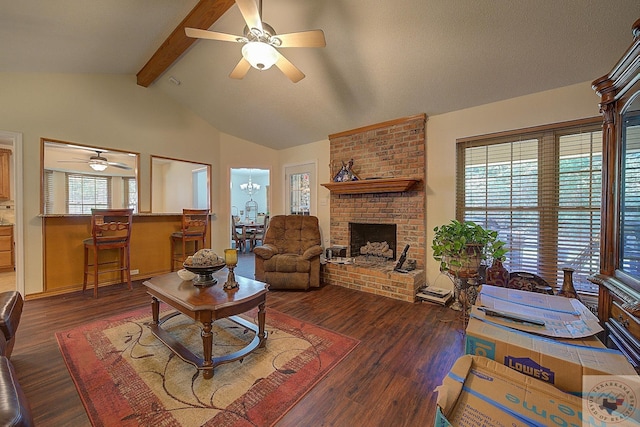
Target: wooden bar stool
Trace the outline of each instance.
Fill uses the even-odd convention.
[[[209,220],[208,215],[210,210],[206,209],[183,209],[182,222],[181,231],[172,233],[170,238],[171,242],[171,271],[175,271],[175,263],[179,262],[180,268],[182,268],[182,264],[186,258],[206,246],[206,237]],[[187,253],[187,242],[194,241],[194,248],[193,252]],[[181,243],[181,252],[176,254],[175,248],[177,243]]]
[[[84,240],[84,266],[83,293],[86,288],[88,275],[92,273],[94,281],[94,297],[98,298],[98,274],[120,272],[120,280],[123,284],[125,274],[129,289],[132,289],[130,270],[130,241],[133,209],[92,209],[91,226],[92,237]],[[118,249],[118,260],[99,262],[99,251]],[[93,250],[93,264],[89,264],[89,249]],[[105,269],[99,267],[118,263],[116,267]]]

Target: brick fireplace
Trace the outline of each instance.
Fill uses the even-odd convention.
[[[339,183],[340,191],[327,186],[331,190],[330,221],[331,246],[342,245],[348,248],[347,257],[353,256],[350,244],[350,224],[357,223],[394,225],[396,232],[395,238],[394,257],[398,257],[406,244],[411,245],[407,257],[416,261],[416,270],[408,273],[393,272],[394,261],[381,265],[373,266],[330,264],[324,265],[321,272],[323,283],[334,284],[407,301],[414,301],[417,288],[425,284],[424,264],[426,249],[425,190],[425,137],[426,115],[422,114],[377,124],[336,134],[329,135],[332,176],[337,173],[341,165],[353,159],[353,171],[360,179],[355,186],[350,183]],[[411,179],[407,189],[388,188],[376,184],[400,178]],[[343,187],[355,187],[359,190],[351,192]]]

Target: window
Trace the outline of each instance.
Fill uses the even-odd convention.
[[[290,175],[290,186],[291,190],[290,195],[291,198],[290,203],[291,209],[290,213],[300,215],[309,215],[310,203],[309,174],[307,173],[301,173],[299,174],[294,174]]]
[[[538,274],[552,285],[561,286],[564,266],[575,269],[573,278],[576,289],[595,294],[598,288],[586,279],[599,270],[600,205],[602,186],[602,136],[600,120],[595,119],[458,141],[457,218],[470,220],[499,232],[500,239],[506,242],[509,249],[505,266],[510,271],[528,271]]]
[[[316,195],[315,193],[316,167],[315,163],[305,163],[307,164],[290,165],[285,167],[285,181],[286,187],[285,194],[287,194],[286,205],[286,212],[289,214],[302,215],[316,215],[316,209],[315,205]]]
[[[133,213],[137,213],[137,202],[138,198],[137,193],[137,182],[135,178],[131,177],[123,177],[124,191],[123,193],[125,202],[124,205],[126,208],[133,209]]]
[[[111,196],[110,192],[111,184],[111,178],[107,176],[98,176],[78,174],[66,174],[67,203],[67,213],[72,214],[90,214],[92,208],[105,209],[110,208],[110,204]]]

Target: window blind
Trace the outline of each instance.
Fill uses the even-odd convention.
[[[568,123],[457,141],[457,192],[456,215],[459,220],[471,220],[498,232],[500,239],[506,242],[509,249],[504,265],[510,271],[525,271],[537,274],[557,288],[561,287],[564,267],[574,268],[575,272],[573,277],[576,288],[586,293],[597,293],[597,287],[588,281],[586,277],[599,271],[599,253],[602,145],[601,123],[599,119]]]
[[[49,170],[44,170],[44,203],[43,210],[44,214],[49,214],[53,213],[53,196],[54,192],[53,185],[53,171]]]
[[[132,209],[134,213],[137,213],[137,202],[138,198],[137,193],[137,183],[135,178],[131,177],[123,177],[124,192],[123,190],[124,198],[124,204],[127,208]]]
[[[67,192],[66,197],[67,213],[72,214],[90,214],[92,208],[103,209],[110,208],[111,192],[111,177],[77,174],[66,174],[66,188]]]

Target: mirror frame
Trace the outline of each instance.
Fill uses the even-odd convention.
[[[127,151],[119,149],[95,146],[86,144],[59,140],[51,138],[47,138],[41,137],[40,151],[41,149],[40,158],[40,214],[43,215],[57,216],[64,215],[79,215],[81,214],[57,213],[45,213],[45,150],[45,146],[47,142],[57,144],[70,146],[70,148],[77,147],[91,151],[104,151],[108,157],[109,152],[113,152],[125,154],[135,155],[135,159],[134,174],[138,191],[138,195],[136,205],[136,211],[140,213],[140,158],[141,156],[139,152]]]
[[[154,209],[153,199],[154,187],[154,160],[160,160],[164,162],[176,162],[194,165],[205,168],[207,172],[207,177],[206,181],[207,185],[207,208],[211,214],[212,213],[211,198],[211,188],[212,168],[211,164],[182,159],[175,158],[151,154],[150,157],[150,187],[149,191],[150,195],[150,203],[149,205],[151,213],[158,214],[182,214],[182,207],[178,212],[159,212]],[[192,206],[185,206],[183,208],[195,208]]]

